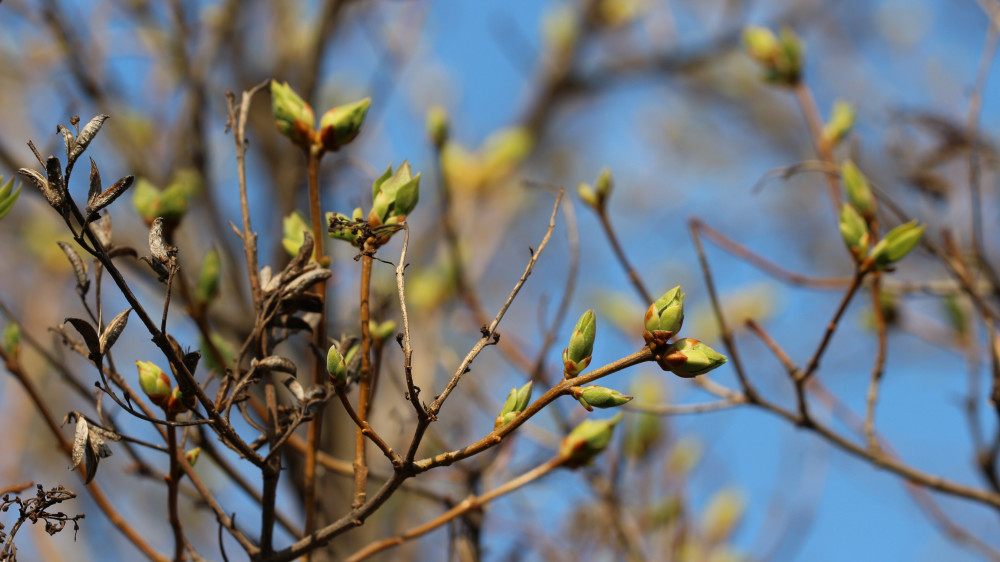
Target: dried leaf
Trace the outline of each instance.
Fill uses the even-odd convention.
[[[105,329],[103,333],[100,337],[100,351],[101,355],[105,355],[114,344],[126,326],[128,318],[132,308],[128,308],[114,317]]]
[[[69,317],[64,320],[70,323],[83,337],[84,341],[87,346],[90,353],[90,359],[96,362],[100,356],[100,340],[96,331],[92,325],[87,321],[82,319]]]
[[[69,243],[61,241],[56,242],[66,255],[70,262],[77,280],[77,286],[82,293],[86,294],[89,288],[90,281],[87,277],[87,267],[86,263]]]
[[[68,159],[70,155],[76,142],[72,131],[65,127],[61,125],[57,125],[57,133],[61,134],[63,138],[67,156]]]
[[[134,176],[128,175],[117,181],[106,190],[90,199],[88,203],[87,211],[89,215],[97,212],[109,205],[120,196],[125,193],[132,184],[134,180]]]
[[[110,214],[105,213],[100,219],[91,223],[97,227],[92,229],[102,246],[106,249],[111,247],[111,242],[112,226]]]
[[[74,414],[77,419],[76,424],[73,446],[72,445],[71,465],[68,469],[73,470],[77,468],[83,458],[87,440],[89,435],[87,420],[82,416]]]
[[[285,385],[289,390],[296,398],[300,402],[305,402],[305,393],[303,388],[301,384],[298,380],[293,377],[288,377],[284,382]]]
[[[166,243],[163,233],[163,217],[157,217],[151,226],[149,237],[149,243],[151,254],[154,260],[162,264],[168,263],[173,254],[177,253],[177,248]]]
[[[80,132],[73,149],[68,158],[68,162],[72,163],[83,153],[103,125],[104,121],[108,118],[108,114],[100,114],[89,121]]]
[[[99,170],[93,158],[90,158],[91,168],[89,181],[88,202],[94,199],[102,190],[102,185]]]
[[[292,375],[296,375],[296,365],[289,358],[273,355],[264,358],[257,361],[258,368],[263,368],[272,371],[277,371],[287,373]]]
[[[195,373],[197,366],[203,354],[198,350],[197,350],[184,354],[182,361],[184,365],[191,374]]]
[[[327,269],[313,269],[302,274],[286,285],[283,291],[283,298],[290,298],[300,294],[315,284],[328,278],[332,275],[331,271]]]
[[[22,168],[18,171],[23,177],[36,186],[53,208],[61,209],[63,201],[62,196],[51,187],[47,179],[39,172],[33,169],[26,168]]]
[[[303,231],[303,241],[296,256],[292,259],[286,268],[286,271],[293,272],[297,272],[308,263],[313,253],[314,242],[312,237],[308,231]]]
[[[49,156],[46,162],[46,169],[48,185],[56,194],[61,205],[65,198],[66,191],[62,175],[62,165],[58,158],[54,156]]]
[[[90,425],[89,430],[92,436],[96,436],[103,440],[115,442],[122,440],[122,436],[116,432],[99,426]]]

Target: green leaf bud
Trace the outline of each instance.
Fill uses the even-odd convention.
[[[195,466],[200,456],[201,452],[201,447],[195,447],[185,452],[185,458],[192,468]]]
[[[645,315],[643,337],[652,350],[663,345],[681,329],[684,318],[683,300],[685,295],[681,291],[681,287],[677,286],[666,293],[649,306]]]
[[[155,364],[149,361],[136,361],[138,372],[140,387],[154,405],[166,408],[171,398],[172,393],[170,383],[170,379],[166,373]]]
[[[872,248],[870,256],[877,268],[884,268],[904,258],[919,242],[927,225],[918,226],[915,220],[898,226],[887,233],[885,237]]]
[[[841,168],[841,174],[848,200],[856,209],[861,215],[867,219],[873,218],[875,214],[876,204],[867,179],[851,160],[846,160]]]
[[[510,391],[500,412],[495,421],[495,429],[501,428],[514,419],[519,413],[524,411],[530,402],[533,386],[533,382],[529,381],[519,389],[515,388]]]
[[[612,174],[608,167],[601,170],[595,183],[595,189],[599,202],[603,203],[609,196],[613,188],[614,182]]]
[[[336,151],[354,139],[358,134],[371,103],[371,98],[365,98],[359,101],[336,107],[326,112],[320,122],[319,138],[324,150],[330,152]]]
[[[579,319],[572,333],[568,347],[563,351],[564,372],[567,377],[575,376],[582,372],[591,362],[594,342],[596,334],[596,318],[592,309],[588,309]]]
[[[829,121],[824,126],[822,130],[822,135],[823,141],[826,145],[831,147],[835,145],[848,135],[853,126],[856,114],[856,109],[851,103],[842,100],[838,100],[834,102]]]
[[[440,106],[433,106],[428,110],[426,118],[426,126],[428,134],[435,146],[439,149],[447,142],[449,135],[449,117],[445,109]]]
[[[303,215],[298,211],[294,211],[283,219],[283,233],[282,246],[290,256],[294,257],[298,255],[305,238],[304,232],[311,232],[311,228],[306,221]]]
[[[581,182],[577,188],[577,196],[587,205],[596,209],[599,205],[599,200],[597,194],[591,186],[585,182]]]
[[[712,349],[698,340],[690,338],[685,338],[672,343],[657,359],[658,363],[662,369],[671,371],[683,378],[691,378],[708,372],[727,362],[726,357]]]
[[[373,339],[378,340],[385,340],[390,338],[394,335],[396,328],[396,323],[391,320],[387,320],[381,323],[378,323],[374,321],[369,321],[369,332]]]
[[[286,83],[282,83],[272,80],[271,85],[272,109],[276,127],[281,134],[287,137],[295,144],[304,148],[308,148],[314,137],[315,118],[312,108]]]
[[[841,210],[839,227],[843,239],[849,251],[857,262],[862,261],[867,254],[870,236],[867,224],[851,203],[844,203]]]
[[[2,177],[0,177],[0,220],[12,209],[20,194],[22,187],[23,186],[19,183],[16,190],[13,189],[14,181],[13,177],[10,178],[6,184],[3,184]]]
[[[331,380],[335,385],[340,386],[346,385],[348,381],[347,362],[345,358],[337,348],[337,345],[331,345],[328,351],[327,362],[327,370]]]
[[[595,408],[605,409],[620,406],[632,400],[634,397],[625,395],[616,390],[595,385],[584,387],[574,387],[572,391],[573,395],[581,404],[586,410],[591,411]]]
[[[213,247],[205,256],[203,260],[197,283],[195,299],[202,306],[206,306],[216,298],[218,294],[220,278],[220,258],[218,250]]]
[[[19,347],[21,335],[21,331],[19,325],[15,322],[10,322],[3,331],[3,345],[7,353],[16,358],[19,353]]]
[[[565,467],[572,468],[577,468],[589,462],[604,450],[610,442],[613,435],[613,429],[621,420],[624,414],[620,413],[614,417],[604,420],[585,420],[576,427],[562,440],[559,451],[559,455]]]

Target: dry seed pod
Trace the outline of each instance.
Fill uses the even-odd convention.
[[[105,121],[109,116],[106,114],[100,114],[91,119],[83,128],[78,135],[72,150],[68,157],[68,162],[71,164],[83,153],[100,129]]]
[[[87,267],[86,263],[69,243],[62,241],[56,242],[66,255],[70,262],[77,280],[77,287],[82,293],[86,294],[89,288],[89,280],[87,277]]]
[[[99,341],[101,354],[105,355],[110,349],[116,341],[126,326],[129,314],[132,309],[128,308],[115,316],[102,333]]]
[[[103,192],[90,198],[88,202],[87,213],[89,215],[93,214],[108,206],[116,199],[128,190],[134,180],[134,176],[129,175],[120,179]]]

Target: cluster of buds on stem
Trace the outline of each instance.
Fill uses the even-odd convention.
[[[764,77],[767,81],[777,84],[791,87],[800,83],[803,65],[803,53],[804,49],[801,39],[789,28],[782,29],[778,37],[770,29],[756,26],[750,26],[744,29],[743,38],[745,49],[748,55],[758,63],[764,71]]]
[[[530,402],[532,393],[533,383],[530,381],[519,389],[515,388],[510,391],[500,412],[495,421],[494,425],[495,429],[502,428],[524,411]]]
[[[839,228],[847,249],[858,264],[868,263],[878,269],[886,269],[906,256],[921,240],[926,225],[918,225],[915,220],[898,226],[891,230],[869,250],[876,209],[876,200],[872,193],[868,180],[853,162],[846,160],[841,169],[841,175],[847,197],[840,214]]]
[[[366,220],[362,220],[364,213],[360,208],[355,209],[351,218],[339,213],[327,215],[330,237],[347,241],[359,247],[385,244],[395,232],[396,228],[383,228],[403,223],[416,206],[419,199],[420,172],[413,176],[409,163],[405,161],[394,172],[391,165],[373,184],[373,204]]]
[[[614,179],[609,169],[605,168],[600,173],[593,187],[586,183],[582,183],[578,186],[577,191],[578,196],[584,203],[597,210],[604,208],[612,190],[614,185]]]
[[[280,133],[305,150],[310,150],[314,146],[324,152],[337,151],[357,137],[371,103],[370,97],[361,100],[336,107],[326,112],[320,120],[319,130],[315,129],[315,115],[312,108],[286,83],[271,81],[272,110],[276,126]]]
[[[673,372],[680,377],[691,378],[708,372],[726,363],[726,357],[696,339],[686,338],[668,344],[669,340],[681,330],[684,318],[684,295],[681,291],[681,287],[677,286],[666,293],[649,306],[645,315],[643,336],[661,369]]]

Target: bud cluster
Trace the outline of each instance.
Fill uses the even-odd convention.
[[[794,86],[800,83],[803,65],[803,53],[804,49],[801,39],[789,28],[783,28],[777,37],[770,29],[756,26],[748,26],[743,33],[743,40],[746,52],[752,58],[764,69],[764,77],[767,81],[784,86]]]
[[[498,429],[508,424],[519,414],[524,411],[530,402],[532,393],[533,383],[530,381],[519,389],[515,388],[510,391],[500,412],[495,421],[494,428]]]
[[[649,306],[645,315],[643,336],[661,368],[685,378],[691,378],[708,372],[726,363],[726,357],[696,339],[684,338],[669,344],[670,339],[680,331],[684,318],[684,295],[681,291],[681,287],[677,286],[666,293]]]
[[[358,134],[371,103],[369,98],[335,107],[326,112],[320,120],[319,130],[315,129],[315,116],[312,108],[286,83],[281,83],[271,80],[272,111],[277,129],[296,145],[308,150],[314,145],[326,152],[334,152],[352,141]]]

